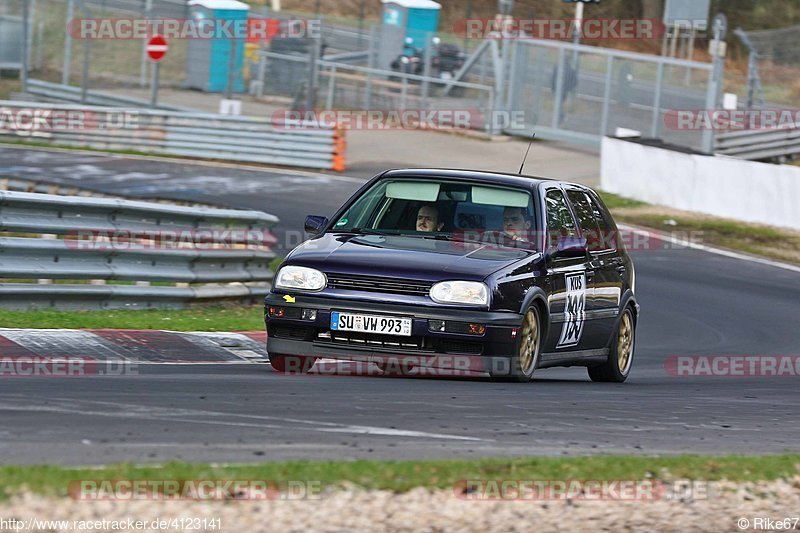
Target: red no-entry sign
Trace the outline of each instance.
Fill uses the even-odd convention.
[[[165,56],[168,49],[168,44],[166,39],[160,35],[155,35],[149,39],[146,48],[147,56],[153,61],[158,62]]]

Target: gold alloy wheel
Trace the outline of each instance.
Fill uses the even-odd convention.
[[[524,320],[521,332],[521,341],[519,353],[520,368],[525,375],[529,375],[532,372],[539,346],[539,327],[537,317],[533,310],[528,310]]]
[[[625,312],[622,317],[619,328],[617,344],[618,363],[619,371],[624,375],[627,371],[632,357],[633,343],[633,330],[630,312]]]

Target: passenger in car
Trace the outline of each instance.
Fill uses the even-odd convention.
[[[445,223],[440,221],[439,210],[432,204],[426,204],[419,208],[416,224],[416,230],[422,232],[426,232],[441,231]]]
[[[505,207],[503,217],[503,231],[515,240],[522,241],[530,241],[529,235],[531,224],[527,212],[524,208],[512,207]]]

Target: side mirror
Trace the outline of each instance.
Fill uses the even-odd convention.
[[[305,222],[304,228],[306,232],[312,235],[317,235],[321,233],[323,229],[327,226],[329,222],[329,218],[322,216],[310,215],[306,217]]]
[[[587,242],[586,238],[569,237],[565,237],[558,240],[556,248],[552,254],[553,258],[576,258],[585,257],[588,251]]]

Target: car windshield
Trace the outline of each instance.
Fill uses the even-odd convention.
[[[416,236],[422,238],[472,241],[528,248],[533,248],[533,204],[530,192],[522,189],[467,182],[427,179],[383,179],[366,191],[333,223],[332,232],[373,233]]]

